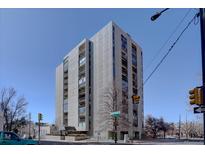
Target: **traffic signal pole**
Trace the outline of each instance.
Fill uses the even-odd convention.
[[[202,87],[203,91],[202,89],[203,93],[202,94],[203,104],[205,107],[205,10],[204,8],[200,8],[200,21],[201,37],[201,48],[202,64],[202,81],[203,83]],[[205,144],[205,113],[203,113],[203,117],[204,133],[204,146]]]
[[[40,146],[40,131],[41,121],[43,118],[43,117],[42,113],[38,113],[38,141]]]
[[[40,146],[40,117],[38,120],[38,143]]]

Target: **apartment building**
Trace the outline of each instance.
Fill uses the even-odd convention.
[[[92,37],[89,39],[84,39],[64,57],[61,64],[56,69],[56,126],[60,129],[63,127],[70,126],[75,127],[77,131],[82,131],[93,137],[99,137],[103,139],[108,139],[112,137],[114,129],[113,126],[113,119],[110,114],[114,111],[119,110],[121,114],[118,120],[117,130],[119,138],[123,139],[124,134],[128,134],[130,138],[140,138],[143,131],[143,81],[142,58],[142,50],[138,44],[133,40],[129,34],[125,32],[117,25],[112,20],[103,28]],[[134,104],[132,98],[133,94],[140,96],[140,100],[139,104]],[[115,102],[113,98],[112,99],[115,90]],[[111,99],[107,100],[109,94]],[[112,108],[107,106],[113,106]],[[109,105],[107,103],[109,100]]]

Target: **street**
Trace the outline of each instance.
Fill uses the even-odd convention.
[[[183,139],[180,140],[176,139],[156,139],[154,140],[134,140],[133,143],[125,143],[121,140],[116,144],[114,142],[108,141],[99,142],[93,141],[73,141],[75,142],[67,141],[68,142],[64,141],[56,140],[57,141],[42,140],[39,145],[203,145],[203,140],[195,139],[189,139],[191,140]]]

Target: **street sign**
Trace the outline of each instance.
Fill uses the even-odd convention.
[[[112,112],[110,115],[117,118],[120,116],[120,111],[114,111],[116,112]]]
[[[199,107],[195,107],[194,109],[194,113],[205,113],[205,106],[201,106]]]

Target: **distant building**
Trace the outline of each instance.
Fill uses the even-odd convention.
[[[43,138],[47,135],[50,134],[51,134],[51,125],[50,125],[46,123],[41,123],[40,130],[40,137]],[[36,138],[38,138],[39,128],[38,130],[39,126],[38,128],[38,123],[36,123],[35,126],[34,131],[35,129],[35,134]]]
[[[27,138],[29,137],[29,133],[30,131],[30,136],[33,138],[38,138],[38,134],[39,130],[38,123],[36,123],[30,122],[30,126],[28,122],[25,126],[22,126],[19,130],[18,134],[22,137]],[[52,133],[51,132],[51,125],[50,125],[46,123],[41,123],[40,130],[40,137],[43,138],[48,134]]]
[[[129,124],[128,128],[124,128],[120,122],[118,126],[118,136],[122,139],[125,134],[129,134],[129,138],[140,138],[143,130],[143,121],[144,117],[143,110],[143,81],[142,58],[142,50],[138,44],[132,39],[130,35],[125,32],[113,22],[110,22],[92,37],[89,39],[85,39],[81,42],[64,57],[63,61],[56,69],[56,125],[60,129],[67,126],[71,126],[75,127],[77,131],[83,131],[92,136],[97,137],[99,136],[104,139],[110,139],[113,135],[113,122],[105,125],[99,120],[102,118],[100,111],[102,103],[105,102],[105,94],[109,89],[113,89],[115,85],[118,91],[117,100],[119,106],[121,106],[120,112],[125,118],[124,120]],[[133,104],[132,97],[134,95],[140,96],[140,104]],[[110,112],[105,116],[110,117]]]

